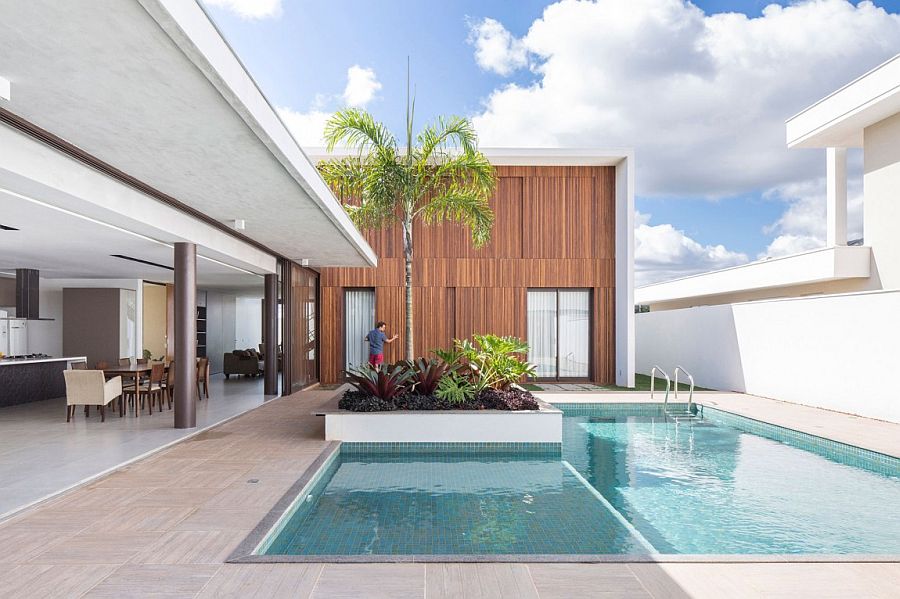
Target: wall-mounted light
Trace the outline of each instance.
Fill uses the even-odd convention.
[[[246,223],[244,219],[236,219],[231,221],[233,229],[241,231],[246,229]]]
[[[0,76],[0,99],[7,101],[10,101],[11,97],[11,85],[10,81]]]
[[[301,259],[300,264],[304,267],[308,267],[309,265],[309,259]]]

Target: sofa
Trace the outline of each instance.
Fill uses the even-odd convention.
[[[259,376],[263,371],[263,363],[258,352],[252,348],[247,350],[236,350],[224,354],[223,365],[223,372],[227,380],[232,375],[236,375]]]

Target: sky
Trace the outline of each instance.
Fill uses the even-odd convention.
[[[347,106],[363,107],[398,133],[403,132],[408,58],[416,97],[416,121],[419,126],[441,114],[471,117],[483,147],[633,147],[636,155],[635,283],[639,285],[822,247],[825,235],[825,150],[786,149],[784,120],[900,52],[900,0],[809,0],[776,3],[751,0],[558,0],[200,0],[302,146],[319,147],[325,122],[334,111]],[[849,156],[849,237],[862,238],[862,152],[853,149]]]

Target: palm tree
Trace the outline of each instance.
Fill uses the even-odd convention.
[[[410,103],[407,89],[406,145],[402,148],[386,126],[361,109],[349,108],[336,112],[327,122],[324,136],[329,153],[337,146],[345,146],[355,151],[353,155],[323,162],[320,167],[324,179],[342,197],[352,196],[354,203],[344,205],[353,221],[360,229],[376,229],[398,223],[402,226],[405,264],[405,349],[406,359],[414,360],[412,283],[413,225],[417,220],[429,225],[445,221],[459,222],[469,229],[474,248],[482,247],[490,241],[494,217],[488,201],[496,185],[495,171],[485,155],[477,150],[477,136],[471,122],[463,117],[440,117],[413,137],[414,98]]]

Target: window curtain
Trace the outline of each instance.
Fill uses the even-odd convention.
[[[528,360],[536,366],[536,377],[541,378],[552,378],[556,376],[557,343],[557,290],[529,290],[527,294],[527,338],[529,346]]]
[[[559,307],[559,378],[587,378],[589,373],[590,313],[590,301],[589,290],[560,290],[558,299]]]
[[[375,320],[375,293],[373,289],[354,289],[345,291],[345,369],[355,368],[366,364],[368,360],[368,342],[364,340],[367,333],[374,328]]]

